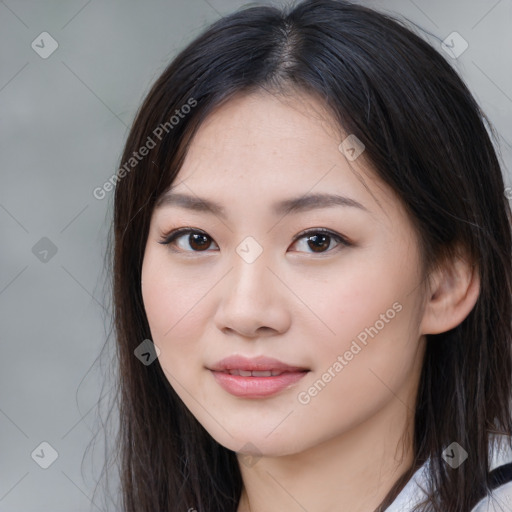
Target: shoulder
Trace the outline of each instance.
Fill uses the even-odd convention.
[[[502,436],[491,436],[491,448],[489,454],[491,462],[490,472],[492,489],[490,493],[475,505],[471,512],[510,512],[512,509],[512,450],[510,437]]]
[[[491,476],[494,476],[495,483],[494,488],[490,494],[482,499],[470,512],[512,512],[512,441],[509,437],[492,435],[490,439],[489,448],[490,466]],[[425,490],[427,485],[427,477],[429,469],[428,461],[416,472],[393,503],[389,506],[386,512],[409,512],[427,497]]]
[[[486,497],[482,500],[473,508],[471,512],[508,512],[512,511],[512,481],[499,487],[492,491],[492,494]]]
[[[471,512],[508,512],[512,511],[512,450],[510,438],[503,436],[495,436],[491,438],[493,442],[491,452],[490,450],[491,470],[490,474],[492,483],[492,489],[489,495],[485,497],[473,508]]]

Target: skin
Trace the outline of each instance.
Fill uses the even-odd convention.
[[[373,510],[412,461],[413,416],[427,333],[443,332],[459,324],[471,310],[478,295],[478,279],[462,259],[427,276],[422,275],[417,235],[396,194],[376,176],[363,154],[350,162],[337,147],[344,138],[318,100],[298,93],[285,97],[261,93],[237,96],[215,110],[199,128],[173,186],[175,191],[213,200],[224,206],[228,218],[169,205],[154,209],[141,272],[143,299],[154,343],[160,348],[159,360],[167,379],[196,418],[219,444],[237,452],[244,485],[238,512],[253,512],[350,510],[356,512]],[[271,397],[255,399],[234,397],[219,386],[207,367],[232,354],[250,357],[263,355],[311,370],[301,381]],[[340,205],[278,216],[272,213],[271,204],[282,199],[304,195],[309,192],[337,193],[360,202],[366,210]],[[333,364],[350,348],[353,341],[398,302],[401,308],[355,356],[332,378]],[[315,245],[303,238],[294,242],[296,235],[309,228],[326,228],[350,240],[350,247],[328,238],[322,252],[314,252]],[[207,233],[206,250],[199,251],[187,234],[181,236],[173,247],[157,243],[173,229],[189,226]],[[250,265],[236,253],[236,247],[249,235],[264,249],[260,256]],[[306,405],[298,400],[331,367],[331,379]]]

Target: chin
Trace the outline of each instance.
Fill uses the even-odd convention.
[[[226,430],[218,425],[204,424],[202,425],[217,442],[226,448],[235,452],[255,456],[275,457],[295,454],[307,448],[303,430],[296,431],[296,436],[291,436],[290,431],[285,429],[275,430],[275,426],[279,424],[279,421],[272,422],[272,426],[262,422],[258,425],[254,420],[250,424],[246,424],[225,422],[223,426]]]

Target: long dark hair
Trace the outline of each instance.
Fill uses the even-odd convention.
[[[399,195],[419,234],[425,273],[430,272],[445,259],[462,250],[479,271],[481,288],[477,304],[462,323],[448,332],[428,336],[414,419],[414,463],[396,483],[377,510],[385,510],[418,467],[430,459],[429,498],[421,510],[467,512],[489,491],[489,442],[493,433],[512,434],[511,392],[512,386],[512,216],[497,155],[485,123],[490,124],[459,76],[441,54],[401,22],[365,7],[336,0],[308,0],[283,9],[268,6],[250,7],[221,18],[177,55],[152,87],[138,113],[129,133],[116,180],[112,247],[114,323],[117,343],[119,426],[116,450],[119,457],[123,512],[185,511],[192,508],[200,512],[236,512],[243,484],[235,453],[218,444],[191,414],[169,384],[158,362],[146,366],[133,355],[137,345],[151,337],[141,294],[141,269],[152,211],[161,194],[172,185],[196,130],[213,108],[230,99],[235,93],[265,90],[277,92],[304,91],[324,101],[344,132],[353,134],[365,144],[365,154],[383,180]],[[469,459],[456,470],[448,469],[441,452],[455,440],[469,453]],[[143,146],[149,151],[141,157]]]

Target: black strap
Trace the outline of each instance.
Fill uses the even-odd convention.
[[[490,485],[491,489],[495,489],[500,486],[512,481],[512,463],[509,463],[496,468],[489,473],[490,481]]]
[[[507,464],[500,466],[489,472],[489,489],[494,490],[507,483],[512,481],[512,463],[507,463]],[[482,490],[479,494],[474,496],[474,502],[471,507],[475,507],[480,501],[489,495]]]

